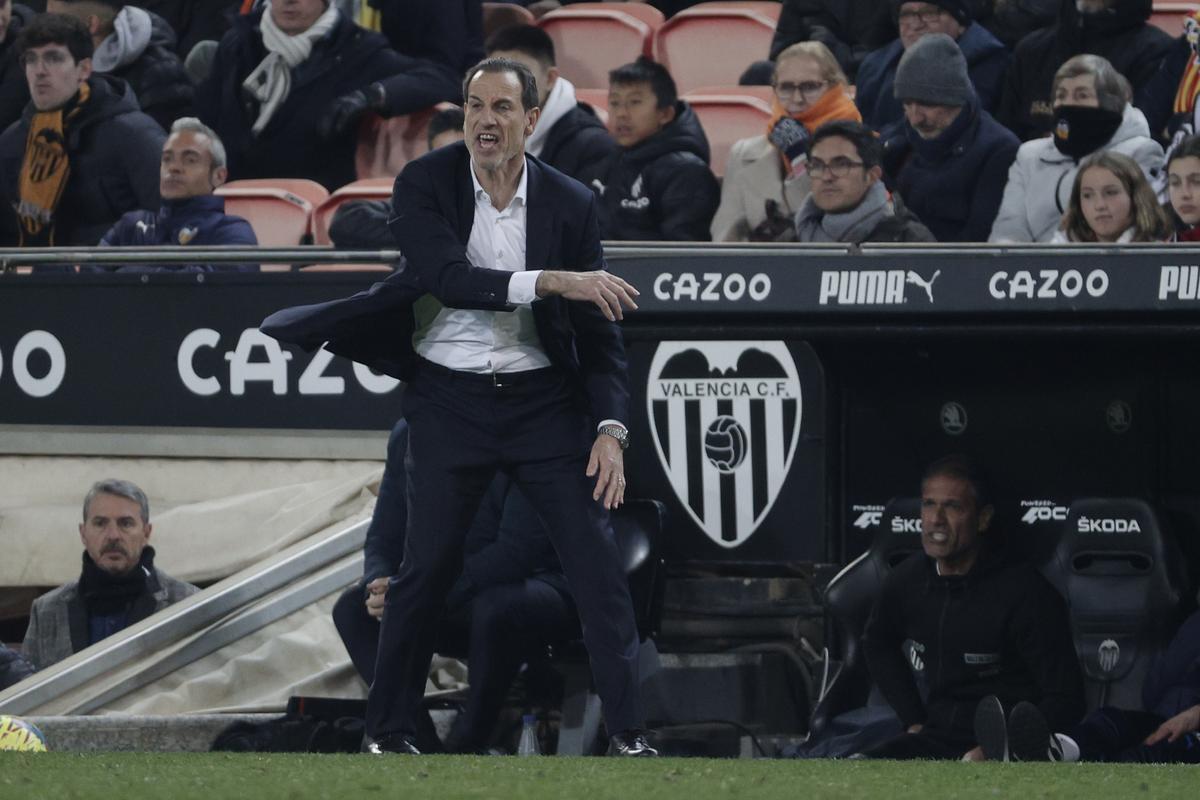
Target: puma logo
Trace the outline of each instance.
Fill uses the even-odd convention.
[[[908,270],[905,279],[906,283],[921,287],[926,293],[930,302],[933,303],[932,286],[940,274],[940,269],[935,271],[930,279],[926,281],[917,273],[912,270]]]

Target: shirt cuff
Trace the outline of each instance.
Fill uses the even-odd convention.
[[[538,270],[515,272],[509,282],[507,294],[507,302],[511,305],[529,305],[537,298],[535,289],[537,280],[542,271]]]
[[[615,419],[605,419],[600,422],[597,427],[597,432],[601,428],[607,425],[614,425],[626,430],[627,431],[627,426],[623,423]]]

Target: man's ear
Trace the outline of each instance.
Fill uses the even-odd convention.
[[[78,525],[80,535],[81,543],[83,543],[86,550],[86,538],[84,532],[86,525],[86,521]]]
[[[551,66],[547,71],[547,93],[551,90],[560,76],[560,72],[556,66]]]
[[[152,523],[147,522],[144,527],[145,533],[145,538],[148,543],[151,536],[153,529]]]
[[[675,120],[676,114],[676,109],[674,104],[673,104],[665,108],[656,109],[657,116],[660,127],[665,127]]]
[[[226,167],[223,166],[212,169],[210,175],[210,182],[213,189],[215,189],[224,184],[227,180],[228,171]]]
[[[872,185],[881,179],[882,175],[882,166],[877,165],[870,168],[865,172],[868,179],[868,185]]]
[[[994,517],[994,507],[990,504],[985,506],[980,510],[979,517],[979,531],[984,532],[988,530]]]
[[[526,112],[527,114],[527,124],[525,132],[526,136],[532,135],[532,134],[536,127],[537,122],[540,116],[541,109],[535,107]]]
[[[92,61],[91,58],[85,58],[76,63],[79,71],[79,78],[81,82],[86,81],[92,75],[93,71]]]

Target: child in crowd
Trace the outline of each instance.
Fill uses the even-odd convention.
[[[1081,165],[1072,188],[1068,209],[1052,241],[1056,243],[1075,242],[1127,243],[1164,241],[1170,235],[1170,223],[1140,166],[1131,157],[1112,151],[1103,151],[1087,157]]]
[[[1169,200],[1168,214],[1174,224],[1174,232],[1171,241],[1190,242],[1200,241],[1200,136],[1189,136],[1176,143],[1167,163],[1167,189]]]

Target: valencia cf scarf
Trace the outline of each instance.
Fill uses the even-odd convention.
[[[1185,70],[1178,87],[1173,106],[1173,113],[1191,115],[1195,106],[1197,95],[1200,91],[1200,10],[1187,17],[1185,24],[1185,36],[1192,51]]]
[[[70,175],[70,164],[66,146],[66,128],[81,111],[90,94],[90,87],[84,83],[75,97],[62,108],[51,111],[34,113],[31,120],[18,185],[19,201],[16,208],[19,224],[19,246],[51,246],[55,245],[54,215]]]

